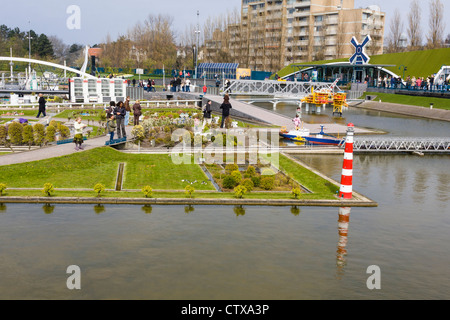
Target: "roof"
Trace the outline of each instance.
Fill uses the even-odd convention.
[[[238,68],[240,64],[236,63],[200,63],[198,67],[198,68],[203,69],[209,69],[228,70],[234,70]]]

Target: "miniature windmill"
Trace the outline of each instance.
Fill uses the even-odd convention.
[[[369,34],[363,41],[360,45],[354,36],[351,41],[352,44],[355,48],[355,53],[350,59],[350,63],[356,65],[361,65],[369,63],[370,57],[366,54],[365,50],[365,46],[371,41],[371,38]]]

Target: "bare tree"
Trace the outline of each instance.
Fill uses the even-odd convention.
[[[412,0],[410,7],[410,11],[408,15],[408,26],[407,31],[409,39],[409,50],[417,50],[421,47],[422,43],[421,20],[421,11],[418,0]]]
[[[388,52],[391,53],[397,52],[401,51],[401,39],[404,27],[402,22],[400,13],[398,9],[396,9],[390,24],[389,31],[389,39]]]
[[[443,17],[444,11],[444,7],[443,3],[439,0],[430,0],[429,34],[427,38],[427,46],[429,49],[433,49],[442,47],[443,43],[444,33],[445,28],[444,15]]]

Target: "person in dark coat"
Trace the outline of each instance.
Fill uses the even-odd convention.
[[[39,107],[39,111],[37,117],[38,118],[40,117],[41,113],[42,113],[45,118],[46,116],[46,102],[45,98],[44,98],[42,93],[39,93],[39,101],[38,99]]]
[[[126,132],[124,122],[126,111],[123,101],[119,101],[114,112],[115,113],[117,128],[118,139],[122,139],[122,136],[126,138]]]
[[[105,113],[106,111],[106,119],[109,120],[113,114],[114,112],[114,108],[115,110],[116,105],[114,101],[110,101],[110,106],[106,108]]]
[[[134,126],[140,125],[139,124],[139,119],[142,114],[142,110],[139,99],[137,100],[133,106],[134,122]]]
[[[225,120],[229,115],[230,111],[231,108],[232,110],[232,107],[229,101],[229,95],[225,95],[224,98],[224,100],[221,106],[220,105],[220,109],[222,109],[222,119],[220,128],[223,128]]]
[[[211,111],[212,113],[211,104],[212,104],[211,100],[208,100],[203,111],[204,119],[203,126],[207,125],[206,124],[210,125],[211,123]]]

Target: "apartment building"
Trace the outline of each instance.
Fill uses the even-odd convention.
[[[385,15],[378,6],[371,6],[367,8],[354,8],[354,0],[242,0],[240,22],[227,27],[225,31],[215,32],[214,38],[205,42],[206,58],[212,62],[237,62],[242,67],[263,71],[277,71],[288,64],[349,57],[354,53],[354,47],[349,42],[354,35],[359,42],[369,34],[372,39],[366,52],[371,55],[382,54],[383,50]],[[223,61],[216,60],[225,58],[229,61]]]

